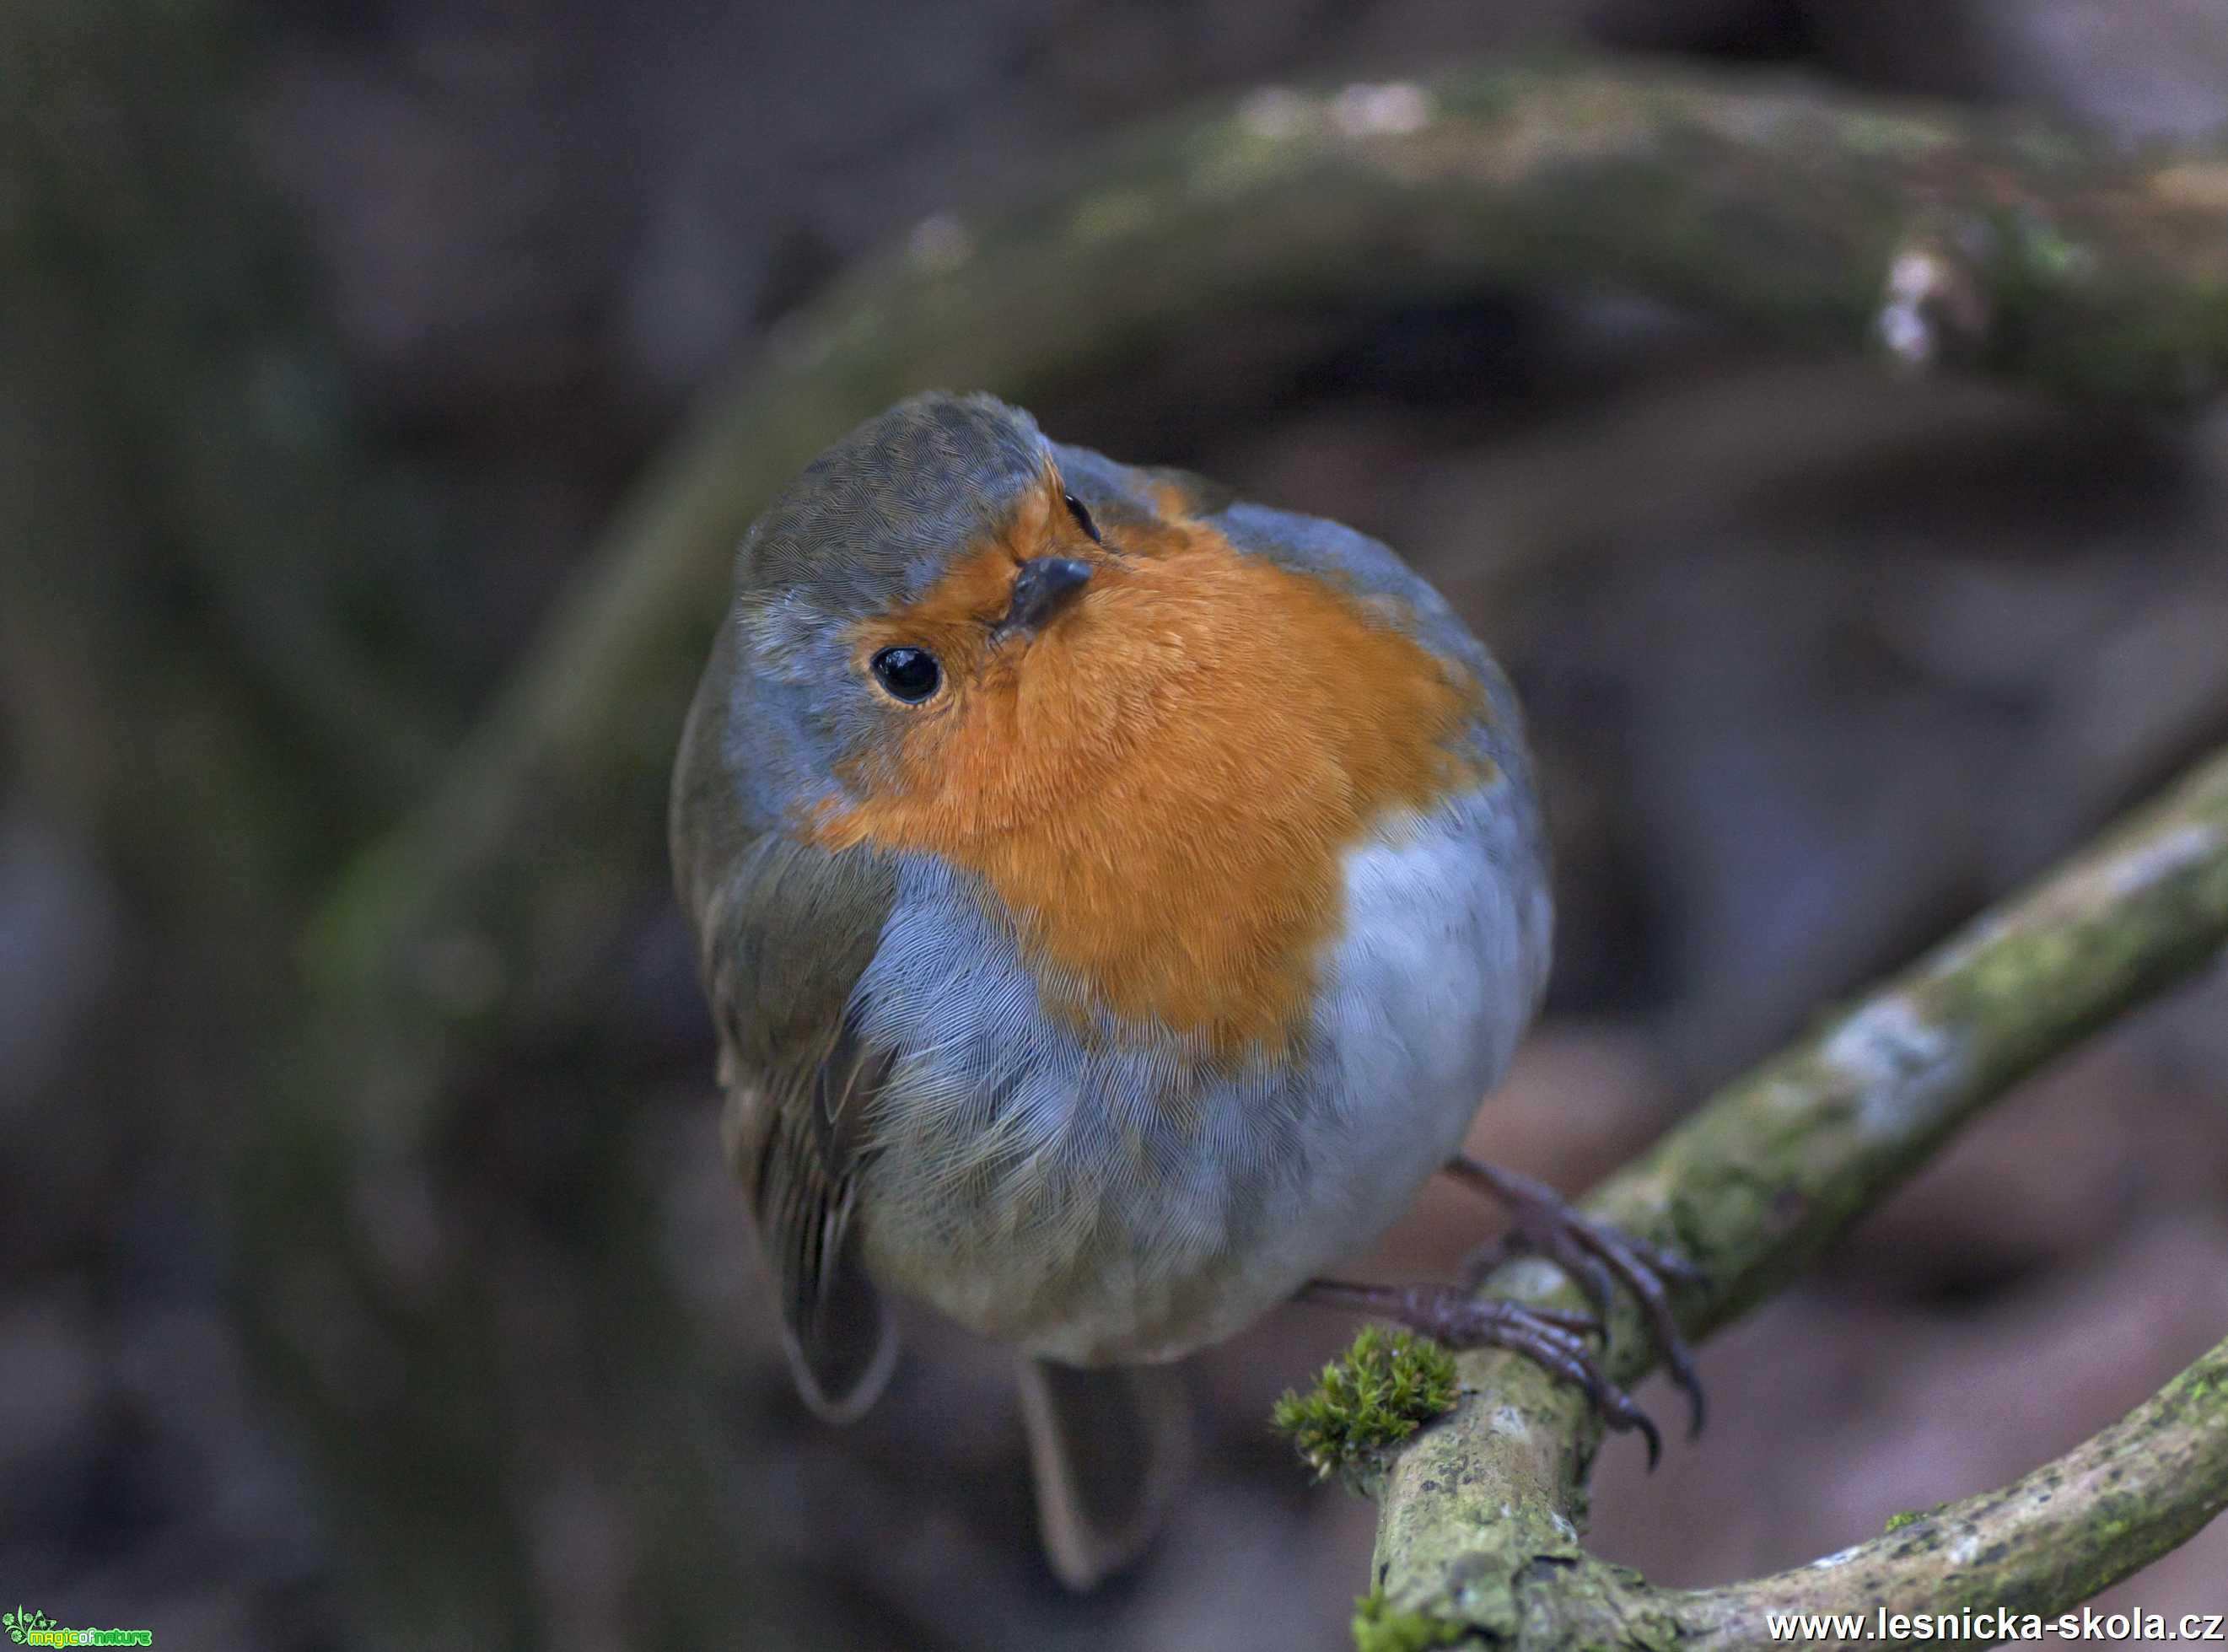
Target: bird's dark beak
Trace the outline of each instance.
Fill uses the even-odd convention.
[[[1079,559],[1047,554],[1021,561],[1013,584],[1008,610],[996,629],[999,637],[1016,633],[1034,635],[1075,599],[1092,575],[1092,564]]]

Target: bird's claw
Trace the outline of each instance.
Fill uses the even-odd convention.
[[[1599,1323],[1579,1315],[1540,1309],[1444,1286],[1414,1293],[1408,1322],[1455,1348],[1497,1348],[1527,1357],[1549,1372],[1581,1387],[1607,1426],[1620,1431],[1637,1431],[1647,1442],[1650,1470],[1661,1458],[1661,1436],[1651,1418],[1607,1373],[1585,1338],[1600,1329]]]
[[[1502,1263],[1520,1255],[1539,1254],[1559,1266],[1585,1295],[1603,1324],[1609,1320],[1615,1284],[1623,1284],[1638,1301],[1668,1373],[1689,1399],[1690,1438],[1701,1433],[1707,1407],[1691,1347],[1680,1329],[1670,1298],[1674,1288],[1700,1285],[1706,1278],[1702,1270],[1685,1257],[1581,1213],[1549,1187],[1532,1178],[1461,1157],[1447,1167],[1451,1174],[1508,1205],[1513,1216],[1509,1233],[1475,1252],[1463,1266],[1463,1281],[1473,1289]]]
[[[1394,1322],[1455,1348],[1496,1348],[1524,1356],[1551,1373],[1581,1387],[1607,1426],[1620,1431],[1637,1431],[1647,1442],[1651,1470],[1661,1457],[1661,1431],[1625,1391],[1608,1375],[1585,1339],[1602,1329],[1600,1322],[1586,1315],[1565,1310],[1540,1309],[1500,1298],[1477,1296],[1454,1285],[1376,1286],[1319,1279],[1308,1286],[1303,1297],[1320,1304],[1350,1309]]]

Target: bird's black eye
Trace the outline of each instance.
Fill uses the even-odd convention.
[[[941,669],[934,656],[921,649],[901,646],[882,650],[871,660],[871,669],[877,681],[893,697],[907,703],[921,703],[935,694],[941,682]]]
[[[1104,544],[1100,534],[1085,507],[1072,493],[1063,493],[1064,503],[1079,528],[1095,543]]]

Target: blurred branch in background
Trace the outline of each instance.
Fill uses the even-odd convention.
[[[1267,301],[1328,297],[1386,303],[1484,289],[1571,283],[1675,300],[1780,335],[1854,349],[1875,344],[1912,366],[1955,361],[2071,396],[2157,406],[2190,405],[2228,374],[2228,157],[2124,151],[2024,121],[1877,102],[1782,81],[1575,65],[1471,69],[1424,85],[1357,86],[1324,95],[1275,89],[1135,135],[1045,204],[994,223],[939,216],[781,328],[767,354],[634,490],[583,585],[468,743],[428,809],[350,875],[329,908],[329,961],[338,995],[399,1032],[421,1107],[437,1112],[444,1039],[534,1023],[580,988],[598,945],[595,892],[612,869],[653,860],[670,737],[727,589],[733,544],[773,490],[841,430],[904,392],[940,383],[991,388],[1019,401],[1176,328]],[[524,881],[514,848],[556,823],[564,831]]]
[[[2228,753],[2222,753],[2030,893],[1979,919],[1911,968],[1725,1091],[1587,1201],[1591,1213],[1699,1260],[1710,1281],[1681,1293],[1681,1320],[1695,1335],[1719,1327],[1783,1284],[1839,1233],[2021,1078],[2112,1018],[2218,957],[2228,943]],[[1766,1646],[1765,1610],[1851,1612],[1997,1607],[2054,1615],[2148,1563],[2228,1507],[2228,1347],[2212,1353],[2134,1417],[2019,1486],[1932,1514],[1832,1564],[1700,1594],[1654,1589],[1587,1554],[1577,1540],[1598,1425],[1581,1396],[1533,1364],[1497,1353],[1465,1356],[1466,1399],[1450,1418],[1396,1450],[1375,1484],[1382,1504],[1373,1578],[1393,1607],[1465,1623],[1523,1647],[1655,1646],[1690,1635],[1725,1647]],[[1614,1325],[1615,1374],[1627,1381],[1645,1372],[1653,1348],[1629,1302]],[[1565,1293],[1560,1306],[1582,1302],[1553,1271],[1527,1262],[1503,1271]]]
[[[298,857],[349,808],[387,815],[417,795],[450,733],[427,695],[400,687],[362,636],[380,558],[423,535],[405,475],[360,457],[339,365],[288,268],[288,229],[271,202],[241,197],[235,185],[248,145],[227,113],[237,74],[221,7],[152,9],[106,0],[80,7],[10,6],[0,17],[0,61],[8,66],[10,118],[0,125],[0,352],[10,365],[0,414],[39,438],[6,495],[19,509],[0,567],[0,623],[10,697],[26,755],[46,784],[159,864],[182,854],[201,859],[211,880],[238,877],[240,833]],[[284,767],[309,754],[330,798],[322,810],[243,820],[241,808],[274,807],[289,788],[224,772]],[[204,623],[219,632],[229,660],[221,681],[185,663],[176,633]],[[229,720],[260,720],[282,753],[215,751]],[[198,799],[150,842],[144,804],[151,791]],[[122,451],[138,459],[121,482],[72,477],[96,453]],[[114,714],[115,700],[137,701],[139,716]]]

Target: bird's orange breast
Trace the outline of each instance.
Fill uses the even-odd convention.
[[[1236,550],[1213,528],[1180,518],[1124,522],[1078,603],[1035,638],[992,642],[984,618],[998,612],[1019,558],[1041,550],[1058,505],[1036,502],[998,539],[967,552],[919,601],[858,628],[860,654],[900,644],[932,647],[944,662],[948,688],[904,731],[894,748],[850,765],[854,797],[813,823],[818,842],[932,854],[976,875],[1006,911],[1048,1008],[1089,1029],[1100,1014],[1196,1035],[1219,1054],[1289,1052],[1304,1031],[1320,959],[1341,923],[1341,853],[1399,810],[1422,810],[1485,779],[1491,765],[1459,736],[1485,710],[1482,688],[1467,670],[1422,648],[1371,600]]]

